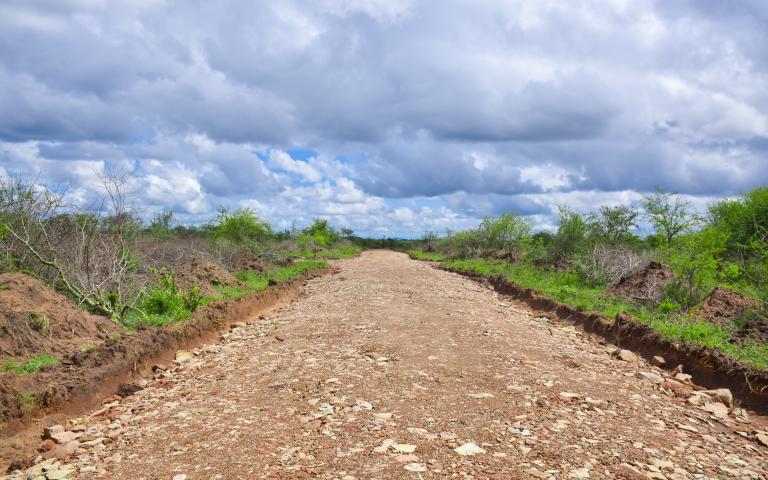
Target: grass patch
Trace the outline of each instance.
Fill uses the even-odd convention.
[[[137,308],[131,311],[126,315],[125,326],[130,330],[134,330],[143,325],[160,326],[189,319],[194,311],[200,306],[203,299],[198,288],[183,290],[176,284],[173,274],[167,271],[161,271],[152,286],[147,290]]]
[[[237,298],[258,291],[262,291],[268,288],[270,280],[278,282],[287,282],[307,272],[324,268],[328,266],[327,262],[320,260],[303,260],[284,267],[279,267],[269,272],[263,273],[249,272],[236,272],[235,277],[245,285],[241,287],[222,286],[216,287],[220,297],[213,300],[225,300]]]
[[[292,250],[286,255],[291,258],[316,259],[322,259],[326,260],[333,259],[344,259],[353,257],[359,255],[364,249],[356,245],[337,245],[317,251],[313,251],[308,249],[300,250]]]
[[[40,314],[36,312],[28,312],[28,321],[31,328],[40,332],[45,336],[49,336],[51,332],[50,325],[50,321],[46,315]]]
[[[341,246],[336,246],[319,252],[312,258],[323,259],[342,259],[351,258],[360,254],[364,249],[361,247],[354,245],[343,245]]]
[[[228,300],[238,298],[257,291],[267,290],[271,279],[277,282],[283,282],[291,280],[306,272],[327,267],[327,263],[322,260],[302,260],[285,267],[279,267],[269,272],[261,274],[250,272],[239,272],[234,275],[244,285],[240,286],[218,286],[214,287],[217,292],[217,296],[201,296],[198,289],[184,290],[178,287],[170,273],[164,271],[154,286],[148,290],[141,302],[138,310],[129,312],[126,319],[125,325],[128,330],[135,330],[143,325],[158,327],[188,320],[197,308],[218,300]],[[116,342],[120,339],[118,335]]]
[[[18,400],[20,406],[25,409],[30,410],[34,409],[35,403],[35,397],[34,393],[26,392],[19,395]]]
[[[408,252],[417,259],[439,261],[445,266],[464,272],[477,274],[487,277],[503,276],[521,287],[530,288],[578,309],[597,312],[611,319],[624,310],[640,321],[672,340],[683,341],[718,349],[734,359],[761,369],[768,369],[768,345],[754,343],[736,344],[729,341],[735,327],[729,328],[692,319],[688,313],[677,310],[650,308],[610,296],[605,295],[606,287],[590,287],[582,284],[578,276],[570,272],[546,270],[522,262],[511,264],[506,262],[481,259],[449,259],[443,255],[424,252]]]
[[[420,260],[433,261],[440,262],[448,260],[448,257],[440,253],[436,252],[426,252],[419,250],[411,250],[406,252],[413,257]]]
[[[8,360],[2,368],[5,372],[12,372],[18,375],[27,375],[35,373],[45,366],[58,364],[58,360],[49,354],[41,354],[27,359],[24,363],[19,363],[13,360]]]

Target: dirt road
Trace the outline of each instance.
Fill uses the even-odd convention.
[[[757,437],[767,430],[765,420],[711,403],[704,407],[687,404],[687,388],[677,383],[680,397],[662,392],[663,372],[642,361],[622,360],[609,354],[610,348],[564,324],[546,320],[475,282],[392,252],[372,251],[338,264],[339,273],[310,281],[303,298],[247,326],[233,330],[220,343],[204,347],[175,371],[161,373],[143,390],[111,405],[78,428],[79,449],[68,465],[75,469],[67,478],[175,479],[327,478],[331,479],[470,478],[518,479],[537,478],[670,478],[766,478],[768,450]]]

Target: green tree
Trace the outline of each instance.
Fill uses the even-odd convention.
[[[553,240],[551,253],[557,261],[558,260],[569,258],[581,248],[586,240],[587,228],[587,224],[583,216],[567,207],[561,206],[558,212],[558,230]]]
[[[486,247],[506,251],[511,251],[520,247],[529,240],[530,234],[532,227],[530,223],[520,216],[514,213],[509,212],[502,214],[499,218],[495,219],[487,217],[482,221],[478,228],[478,232]]]
[[[342,237],[349,240],[353,239],[354,235],[354,231],[352,228],[346,227],[341,227],[340,232]]]
[[[684,200],[678,196],[658,190],[653,194],[647,195],[643,197],[643,205],[646,215],[653,226],[657,235],[661,236],[664,240],[667,247],[671,247],[674,238],[694,226],[699,222],[699,218],[691,213],[692,206],[690,202]]]
[[[265,240],[272,237],[272,229],[270,224],[256,215],[251,209],[244,208],[231,212],[227,209],[222,207],[219,212],[216,223],[211,229],[213,237],[217,239],[230,241],[236,243],[245,243]]]
[[[464,258],[469,258],[478,256],[480,252],[483,243],[480,236],[476,230],[466,230],[462,231],[459,231],[450,236],[446,237],[445,241],[446,245],[453,255]]]
[[[672,288],[678,288],[675,301],[690,306],[695,304],[701,299],[708,288],[716,284],[719,264],[718,257],[725,248],[729,235],[721,230],[711,228],[706,228],[679,236],[674,248],[668,249],[665,253],[667,262],[680,279]]]
[[[749,192],[739,199],[728,199],[717,202],[710,206],[708,220],[713,227],[729,232],[730,236],[728,244],[729,250],[734,251],[748,246],[750,242],[761,237],[763,232],[768,230],[768,187],[762,187]]]
[[[171,237],[174,224],[174,215],[173,211],[169,209],[166,209],[156,215],[150,223],[148,231],[155,236],[163,238]]]
[[[593,214],[587,220],[591,236],[595,237],[613,244],[617,244],[627,240],[631,235],[631,229],[637,226],[637,219],[640,213],[630,207],[620,205],[615,207],[605,206],[600,207],[599,214]]]
[[[339,239],[339,235],[330,225],[327,219],[316,218],[312,224],[303,230],[300,239],[303,242],[309,242],[321,247],[326,247]]]

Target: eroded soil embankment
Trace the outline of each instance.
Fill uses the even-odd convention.
[[[668,367],[673,369],[682,364],[683,371],[691,376],[696,384],[710,388],[727,387],[744,406],[762,414],[768,413],[768,372],[735,361],[718,350],[683,342],[673,342],[625,312],[618,314],[613,321],[593,312],[580,311],[569,305],[554,300],[532,289],[520,287],[503,277],[488,277],[436,264],[438,268],[460,274],[482,282],[488,282],[498,292],[523,302],[534,309],[580,325],[586,332],[599,335],[620,347],[634,351],[649,359],[655,356],[660,356],[664,358]]]
[[[150,370],[152,365],[166,363],[172,359],[176,351],[190,349],[213,340],[232,323],[257,317],[298,297],[300,286],[310,279],[330,273],[332,268],[310,272],[290,282],[232,300],[214,302],[197,310],[192,319],[160,328],[144,328],[115,342],[105,344],[95,349],[77,354],[71,360],[49,367],[32,375],[20,376],[6,373],[0,381],[0,429],[3,433],[0,443],[0,465],[5,466],[31,460],[40,442],[40,435],[44,426],[59,422],[68,416],[82,414],[116,393],[121,385],[135,381]],[[31,413],[19,401],[19,392],[34,392],[38,409]]]

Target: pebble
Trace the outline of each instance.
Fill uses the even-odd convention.
[[[63,460],[71,456],[80,446],[80,442],[76,440],[73,440],[65,444],[60,445],[44,454],[43,457],[47,459],[59,459]]]
[[[180,350],[175,353],[174,361],[177,363],[184,363],[189,361],[193,359],[195,354],[191,353],[193,352]]]
[[[45,427],[44,429],[43,438],[48,439],[52,438],[55,435],[61,434],[65,432],[65,428],[61,425],[52,425],[54,426]]]
[[[590,477],[590,470],[587,468],[581,468],[573,470],[572,469],[569,473],[569,478],[580,479],[589,479]]]
[[[560,391],[559,396],[562,400],[569,401],[580,398],[582,396],[578,394],[570,392],[561,392]]]
[[[622,350],[617,350],[615,354],[616,357],[623,361],[628,362],[634,363],[638,362],[638,357],[632,352],[628,350]]]
[[[412,444],[396,444],[398,443],[390,445],[390,449],[391,448],[396,451],[402,453],[412,453],[416,450],[417,446]]]
[[[701,392],[711,397],[716,399],[731,409],[733,406],[733,396],[730,390],[726,388],[719,388],[721,389],[707,390]]]
[[[463,444],[453,450],[461,456],[473,456],[473,455],[486,453],[486,451],[478,446],[472,442]]]
[[[48,480],[59,480],[66,479],[70,474],[74,472],[74,470],[68,469],[54,469],[46,471],[45,475]]]
[[[664,366],[666,364],[666,360],[663,357],[659,356],[653,356],[650,362],[651,364],[655,366],[660,367]]]
[[[662,376],[655,373],[649,372],[637,372],[638,379],[639,378],[643,378],[649,380],[654,383],[658,384],[662,384],[665,380]]]
[[[481,393],[469,393],[465,395],[471,398],[478,399],[493,398],[494,396],[492,393],[488,393],[485,392]]]

